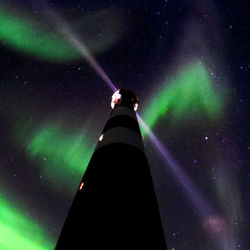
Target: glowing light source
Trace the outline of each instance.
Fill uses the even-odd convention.
[[[135,103],[134,106],[134,111],[136,112],[138,109],[138,103]]]
[[[114,108],[117,103],[121,98],[120,89],[118,90],[112,95],[111,108],[114,109]]]
[[[83,190],[82,189],[84,185],[84,182],[81,182],[80,187],[79,185],[79,190]]]
[[[111,106],[111,107],[113,110],[115,106],[122,97],[122,93],[123,95],[122,91],[124,91],[119,89],[112,95]],[[130,101],[131,101],[133,105],[134,111],[137,111],[139,103],[138,105],[138,99],[135,95],[135,97],[132,97]]]
[[[101,134],[100,138],[99,136],[99,141],[102,141],[104,136],[104,134]]]

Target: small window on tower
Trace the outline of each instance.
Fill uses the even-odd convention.
[[[138,103],[135,103],[134,106],[134,111],[137,111],[138,107]]]
[[[111,104],[111,108],[114,109],[115,105],[118,101],[120,99],[121,99],[120,89],[118,90],[113,94]]]
[[[81,182],[80,187],[79,185],[79,190],[83,190],[82,189],[84,185],[84,182]]]
[[[104,136],[104,134],[101,134],[100,138],[99,136],[99,141],[102,141]]]

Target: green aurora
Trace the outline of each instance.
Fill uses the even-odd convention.
[[[68,130],[56,123],[46,123],[38,127],[35,131],[31,131],[26,138],[29,138],[27,143],[26,150],[29,157],[39,168],[40,172],[53,188],[74,194],[77,186],[85,171],[91,156],[94,150],[94,143],[86,132],[73,132]],[[213,83],[208,72],[203,64],[199,63],[194,63],[185,68],[182,72],[178,74],[169,81],[166,81],[164,85],[154,97],[153,101],[149,103],[144,114],[143,118],[148,125],[153,128],[161,117],[165,117],[170,111],[171,117],[174,121],[188,120],[192,113],[192,117],[199,117],[204,114],[211,120],[218,119],[221,115],[223,111],[224,95],[214,89]],[[4,250],[6,249],[45,250],[53,249],[53,244],[49,241],[41,228],[22,213],[12,207],[7,201],[0,197],[1,206],[0,207],[0,248]],[[28,130],[24,130],[19,136]],[[32,233],[32,240],[29,238]]]
[[[55,26],[47,24],[47,25],[41,23],[37,17],[33,17],[26,15],[20,15],[19,12],[11,10],[0,5],[0,38],[6,46],[43,60],[46,60],[56,62],[62,62],[82,59],[82,55],[72,46],[67,42],[62,33],[56,30]],[[106,9],[86,15],[77,23],[73,26],[79,34],[84,36],[84,41],[92,53],[96,54],[106,49],[114,43],[121,36],[120,31],[120,26],[121,18],[117,12],[112,9]],[[109,15],[111,18],[107,19],[105,15]],[[112,21],[113,17],[117,22]],[[99,37],[95,35],[99,33]]]
[[[214,89],[213,84],[207,71],[203,64],[198,62],[188,66],[168,83],[164,85],[162,89],[156,94],[152,102],[149,103],[143,116],[143,119],[150,128],[153,128],[161,117],[166,117],[166,114],[171,114],[171,118],[174,124],[179,121],[186,121],[190,119],[195,119],[204,116],[211,120],[215,120],[219,118],[223,112],[224,100],[224,95]],[[95,143],[84,133],[79,133],[72,134],[56,124],[47,124],[39,128],[28,142],[27,151],[30,158],[37,162],[41,169],[43,175],[47,178],[57,187],[66,187],[73,193],[86,169],[91,156],[94,150]],[[141,134],[145,136],[143,129]]]
[[[54,184],[56,188],[62,188],[66,191],[75,192],[75,189],[86,170],[89,161],[94,149],[94,147],[86,135],[82,133],[73,134],[60,127],[53,124],[49,124],[40,128],[31,139],[27,147],[27,151],[29,155],[33,160],[37,161],[39,165],[42,165],[41,171],[45,178],[48,178],[52,184]]]
[[[215,90],[209,74],[205,66],[200,61],[187,66],[179,73],[169,81],[165,81],[163,87],[154,96],[152,100],[146,107],[143,115],[143,119],[150,128],[153,128],[161,117],[166,116],[167,111],[171,116],[172,122],[176,125],[176,122],[195,118],[204,117],[204,115],[211,120],[215,120],[219,118],[223,111],[224,95],[219,90]],[[144,135],[143,130],[142,133]]]
[[[0,250],[12,250],[16,249],[25,250],[52,250],[55,243],[46,235],[45,230],[41,228],[38,224],[32,221],[29,217],[24,215],[24,213],[16,208],[16,206],[12,205],[1,196],[0,197]]]

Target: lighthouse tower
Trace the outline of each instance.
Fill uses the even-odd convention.
[[[121,89],[113,94],[111,104],[112,110],[108,120],[100,136],[95,150],[80,184],[57,243],[56,249],[69,249],[98,250],[106,249],[110,250],[131,249],[142,250],[146,249],[157,250],[167,250],[159,211],[149,166],[146,156],[139,126],[135,112],[138,106],[138,99],[134,93],[125,89]]]

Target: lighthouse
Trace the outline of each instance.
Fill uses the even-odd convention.
[[[139,126],[136,115],[136,111],[138,107],[138,98],[133,92],[126,89],[120,89],[113,94],[111,102],[111,113],[100,135],[94,152],[91,158],[86,171],[81,181],[59,237],[56,247],[56,249],[71,249],[96,250],[106,249],[110,250],[131,249],[139,249],[165,250],[167,249],[154,187],[149,167]]]

